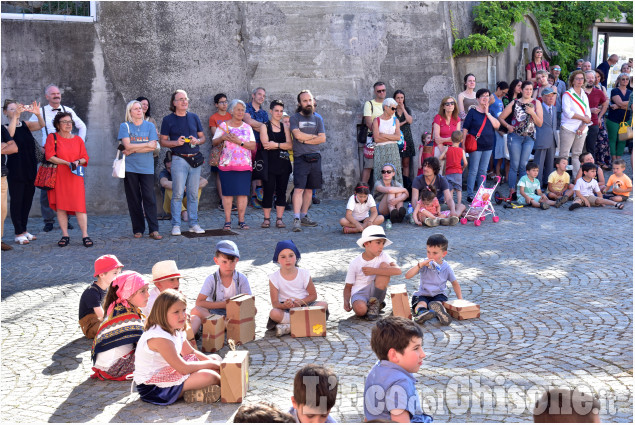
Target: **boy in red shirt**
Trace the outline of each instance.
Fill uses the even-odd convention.
[[[457,204],[461,204],[462,192],[462,181],[463,167],[467,167],[468,164],[464,149],[459,146],[462,140],[462,131],[455,131],[451,134],[452,146],[448,147],[446,151],[439,158],[440,162],[445,159],[445,167],[444,174],[450,186],[450,191],[452,198],[455,189],[457,193]],[[460,164],[462,159],[464,161],[464,165]]]

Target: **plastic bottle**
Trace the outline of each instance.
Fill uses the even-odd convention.
[[[387,219],[385,223],[385,227],[387,231],[388,230],[392,229],[392,224],[390,219]]]
[[[407,210],[408,220],[410,224],[414,224],[414,220],[413,213],[414,211],[412,206],[409,202]]]

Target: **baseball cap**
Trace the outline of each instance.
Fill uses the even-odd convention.
[[[229,240],[220,240],[216,245],[215,250],[222,253],[240,258],[239,250],[237,246],[233,241]]]
[[[94,277],[97,277],[99,274],[106,273],[116,268],[123,267],[123,264],[119,261],[115,255],[104,255],[95,260],[94,267]]]
[[[544,96],[557,93],[553,87],[547,87],[542,91],[541,95]]]

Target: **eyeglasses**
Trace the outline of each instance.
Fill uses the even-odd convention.
[[[219,101],[218,104],[228,104],[228,101]]]
[[[72,120],[60,120],[59,123],[62,124],[66,125],[71,124],[72,126],[73,122]]]
[[[386,89],[380,89],[375,91],[378,93],[385,92],[386,92]]]
[[[381,170],[381,174],[390,174],[394,172],[391,170]]]
[[[446,102],[445,101],[444,106],[454,106],[455,104],[455,102]]]

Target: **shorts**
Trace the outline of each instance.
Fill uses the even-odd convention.
[[[610,199],[614,197],[618,197],[622,198],[617,202],[626,202],[628,199],[628,195],[624,195],[616,194],[612,192],[608,192],[602,196],[605,199],[612,200]]]
[[[363,168],[366,169],[373,169],[374,167],[374,158],[366,158],[364,155],[363,160]]]
[[[518,204],[523,205],[527,205],[525,197],[520,195],[519,191],[518,193],[517,200]],[[527,194],[531,199],[537,202],[540,202],[541,196],[534,194]]]
[[[164,388],[149,384],[137,384],[137,390],[140,396],[140,399],[146,402],[157,405],[161,405],[163,406],[172,404],[177,401],[183,389],[184,383],[183,383],[169,387],[164,387]]]
[[[587,196],[582,196],[588,200],[591,206],[595,206],[599,205],[597,203],[598,197],[597,197],[594,195],[591,195]],[[581,198],[577,197],[574,200],[574,201],[579,200],[581,200]]]
[[[448,299],[448,298],[445,294],[441,293],[431,297],[427,296],[419,295],[421,296],[413,296],[411,302],[411,308],[414,313],[416,313],[415,309],[418,303],[424,301],[429,307],[429,303],[435,301],[441,302],[449,300]]]
[[[454,173],[450,174],[446,174],[446,176],[445,177],[449,185],[450,190],[461,191],[462,191],[462,174],[458,173]]]
[[[90,313],[79,320],[79,324],[85,336],[90,339],[94,339],[102,322],[100,321],[95,313]]]
[[[205,313],[207,317],[211,315],[219,315],[226,316],[226,309],[207,309],[203,307],[199,307],[197,306],[196,308],[201,311]]]
[[[366,303],[368,303],[369,300],[372,296],[375,288],[374,281],[373,281],[363,288],[351,296],[351,306],[354,302],[358,301],[362,301]]]
[[[307,162],[300,156],[294,158],[294,167],[293,171],[294,189],[321,189],[323,180],[322,181],[321,156],[316,162],[310,163]]]

